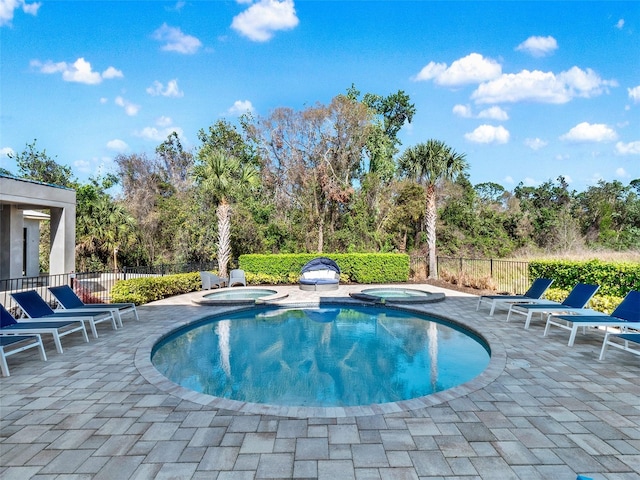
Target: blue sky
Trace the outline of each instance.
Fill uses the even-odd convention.
[[[232,121],[247,110],[260,117],[281,106],[302,109],[317,102],[326,103],[353,84],[361,91],[387,95],[403,89],[418,109],[413,122],[401,131],[402,149],[432,138],[442,140],[467,157],[472,184],[493,181],[511,190],[520,182],[532,186],[564,174],[574,189],[581,191],[599,180],[628,182],[640,176],[640,2],[462,1],[308,1],[304,0],[152,1],[60,1],[0,0],[0,167],[18,172],[6,153],[22,151],[32,140],[60,163],[69,165],[80,180],[114,169],[113,159],[118,153],[152,153],[171,131],[178,131],[188,149],[198,147],[197,132],[222,118]]]

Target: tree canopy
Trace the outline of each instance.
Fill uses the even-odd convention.
[[[123,265],[152,265],[160,263],[203,262],[218,259],[233,264],[242,253],[315,252],[405,252],[494,257],[510,256],[522,248],[561,252],[577,248],[640,249],[640,178],[627,183],[599,181],[582,192],[573,191],[563,176],[536,186],[517,185],[512,191],[493,181],[472,185],[466,170],[471,159],[440,140],[431,139],[400,151],[399,131],[413,118],[416,109],[402,90],[387,96],[360,92],[353,86],[326,104],[317,104],[298,110],[282,106],[263,116],[245,116],[235,123],[222,119],[197,132],[200,145],[195,150],[186,150],[178,133],[171,133],[150,155],[143,152],[116,156],[116,172],[81,183],[74,178],[71,169],[37,148],[35,140],[14,156],[20,177],[77,189],[77,268],[97,269]],[[110,193],[118,182],[120,193]]]

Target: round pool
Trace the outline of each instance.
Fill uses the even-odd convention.
[[[326,407],[360,406],[400,401],[423,396],[451,388],[473,379],[487,367],[490,357],[487,344],[469,332],[435,319],[398,310],[371,306],[345,306],[318,308],[255,308],[207,319],[169,334],[152,348],[151,361],[158,371],[173,382],[190,390],[232,400],[272,405]]]
[[[352,293],[349,295],[357,299],[377,303],[433,303],[445,300],[445,294],[441,293],[436,293],[415,289],[384,287],[365,289],[360,292]]]
[[[214,292],[205,294],[200,298],[193,300],[197,303],[203,305],[252,305],[261,301],[268,301],[286,297],[286,294],[280,295],[277,290],[262,288],[257,288],[237,287],[235,288],[224,288]]]

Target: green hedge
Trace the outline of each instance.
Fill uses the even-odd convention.
[[[409,256],[401,254],[333,254],[325,256],[336,261],[341,270],[341,282],[374,283],[405,282],[409,280]],[[116,282],[111,292],[111,301],[117,303],[132,302],[139,305],[172,296],[200,290],[201,282],[199,272],[191,273],[129,279]],[[319,256],[314,254],[255,255],[242,255],[239,259],[239,268],[245,271],[247,284],[294,284],[298,282],[302,266],[310,260]]]
[[[290,254],[272,255],[256,254],[240,255],[239,260],[239,268],[246,272],[248,283],[254,284],[258,283],[287,284],[297,283],[301,269],[307,262],[319,256],[324,256],[333,260],[337,263],[341,271],[341,283],[353,282],[366,284],[374,283],[406,282],[409,278],[409,256],[405,254],[393,254],[355,253],[353,254]]]
[[[199,272],[191,273],[129,279],[116,282],[111,291],[111,301],[115,303],[134,303],[137,305],[148,303],[157,300],[172,296],[200,290],[201,286],[201,281]]]
[[[529,263],[529,278],[550,278],[554,280],[553,287],[569,291],[578,283],[586,283],[600,285],[598,296],[612,296],[622,298],[631,290],[640,290],[640,264],[636,263],[614,262],[602,262],[597,260],[585,261],[533,261]]]

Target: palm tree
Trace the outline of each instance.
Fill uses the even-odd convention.
[[[98,254],[106,265],[111,257],[113,260],[113,268],[117,271],[117,255],[121,248],[125,251],[134,246],[137,240],[135,219],[128,213],[124,206],[113,201],[106,194],[97,197],[78,211],[77,222],[77,241],[76,250],[82,260],[90,258],[92,254]]]
[[[216,212],[218,227],[218,251],[217,256],[219,272],[219,277],[227,278],[227,267],[231,254],[230,238],[231,226],[231,202],[235,194],[242,190],[255,185],[258,179],[258,173],[254,166],[242,163],[239,159],[233,156],[228,156],[222,151],[206,145],[199,152],[200,161],[194,169],[194,176],[203,189],[203,193],[208,196],[216,205]]]
[[[453,180],[468,167],[465,158],[465,154],[458,154],[442,141],[430,139],[426,142],[407,149],[399,159],[399,166],[403,173],[425,187],[426,206],[425,215],[427,242],[429,257],[429,278],[437,278],[436,257],[436,221],[437,217],[436,200],[436,185],[443,180]]]

